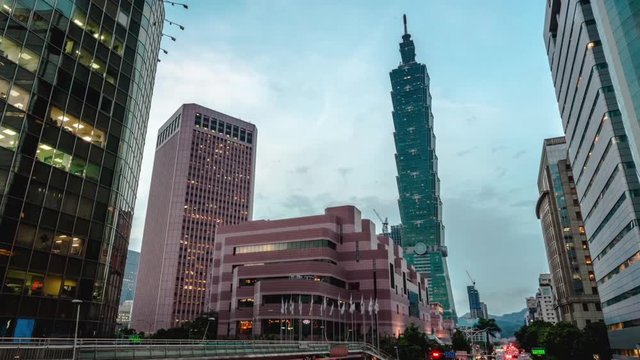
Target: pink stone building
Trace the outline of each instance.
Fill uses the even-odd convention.
[[[276,338],[347,340],[375,338],[376,328],[380,334],[399,335],[410,322],[429,334],[447,339],[453,326],[450,321],[444,321],[442,306],[428,303],[425,279],[403,260],[402,249],[385,236],[376,236],[374,222],[361,218],[360,210],[352,206],[327,208],[324,215],[269,221],[263,220],[221,227],[216,235],[213,267],[210,282],[211,310],[218,312],[218,337],[268,336]]]
[[[251,219],[252,213],[257,129],[254,125],[195,104],[185,104],[159,129],[143,238],[139,271],[132,314],[132,327],[140,331],[153,332],[161,328],[175,327],[200,315],[207,309],[209,288],[207,281],[214,255],[213,243],[216,228],[221,225],[237,224]]]

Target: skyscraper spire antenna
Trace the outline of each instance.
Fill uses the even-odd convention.
[[[407,23],[407,19],[406,14],[403,14],[404,31],[405,36],[406,35],[408,34]]]
[[[400,50],[403,64],[407,64],[415,61],[415,49],[413,41],[411,40],[411,36],[408,32],[407,25],[407,18],[406,14],[403,14],[404,34],[401,39],[403,40],[400,44]]]

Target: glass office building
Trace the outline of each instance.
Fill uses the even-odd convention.
[[[163,1],[157,0],[0,0],[0,250],[0,336],[31,337],[72,336],[77,306],[72,299],[81,299],[79,336],[110,336],[114,329],[131,225],[164,17]]]
[[[447,252],[444,242],[444,227],[442,223],[442,204],[439,193],[440,181],[437,174],[437,157],[435,151],[435,136],[433,130],[433,115],[431,111],[431,97],[429,89],[429,76],[425,65],[415,61],[415,45],[407,32],[405,19],[405,33],[400,44],[402,63],[390,73],[392,87],[393,117],[395,131],[394,135],[396,151],[397,179],[399,194],[399,207],[402,224],[401,233],[401,244],[404,249],[407,261],[428,278],[428,294],[431,302],[441,303],[445,311],[445,316],[449,319],[456,317],[446,260]]]
[[[640,184],[638,180],[638,165],[633,156],[636,152],[637,136],[629,125],[638,120],[627,116],[635,111],[626,98],[631,88],[622,89],[620,81],[637,82],[636,74],[620,72],[618,57],[627,59],[623,63],[631,65],[640,54],[626,50],[612,57],[611,49],[623,44],[622,39],[638,30],[629,21],[633,22],[632,14],[637,5],[628,6],[638,1],[606,1],[552,0],[547,3],[544,32],[544,38],[568,149],[567,158],[571,166],[587,239],[604,320],[608,330],[609,340],[615,359],[639,358],[640,320],[640,233]],[[606,29],[602,9],[603,3],[612,16],[616,13],[625,19],[623,28],[614,25],[613,29],[625,32],[625,36],[614,39]],[[621,20],[612,18],[607,21],[610,26]]]

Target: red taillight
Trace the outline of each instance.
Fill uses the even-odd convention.
[[[443,356],[442,352],[435,350],[437,351],[432,351],[431,355],[431,359],[433,360],[442,359],[443,357]]]

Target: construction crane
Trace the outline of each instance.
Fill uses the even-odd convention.
[[[465,270],[474,287],[475,287],[476,282],[473,279],[468,271],[469,270]]]
[[[388,219],[386,216],[384,220],[383,220],[379,213],[374,209],[373,210],[374,212],[379,219],[382,223],[382,231],[383,235],[388,235],[389,233],[388,223]]]

